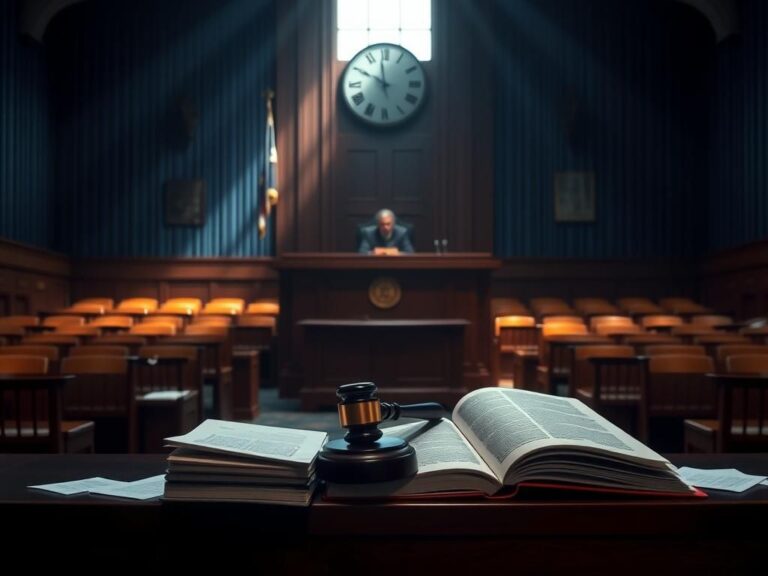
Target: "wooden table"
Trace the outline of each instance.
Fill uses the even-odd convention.
[[[541,574],[567,570],[572,574],[762,574],[768,533],[768,486],[759,486],[741,494],[711,491],[708,499],[659,499],[637,500],[574,498],[509,501],[443,501],[358,505],[333,504],[317,500],[308,508],[229,503],[180,503],[140,502],[83,495],[65,497],[25,488],[30,485],[100,476],[129,481],[164,472],[166,457],[159,455],[0,455],[0,516],[5,524],[4,551],[32,542],[41,553],[34,556],[36,566],[61,566],[62,556],[51,552],[66,551],[69,566],[82,568],[99,559],[133,569],[152,564],[154,568],[191,568],[200,564],[203,553],[219,567],[247,567],[262,573],[377,574],[455,573],[466,565],[476,574],[490,574],[502,569]],[[744,455],[672,455],[673,463],[704,468],[736,468],[744,472],[768,474],[768,454]]]

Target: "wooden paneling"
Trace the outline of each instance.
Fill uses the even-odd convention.
[[[515,297],[525,301],[538,296],[564,298],[569,301],[577,297],[604,297],[610,299],[634,296],[647,296],[654,300],[665,296],[681,295],[699,298],[698,262],[694,260],[659,259],[606,260],[524,258],[504,259],[502,267],[493,274],[491,291],[493,297]]]
[[[162,301],[168,298],[188,296],[200,298],[204,301],[217,297],[239,297],[248,300],[277,296],[277,274],[272,270],[272,258],[236,259],[152,259],[74,260],[73,265],[73,299],[94,296],[111,297],[118,301],[128,297],[143,296],[158,298]]]
[[[0,239],[0,315],[17,314],[31,314],[64,306],[68,303],[70,288],[70,265],[69,258],[63,255],[5,240]]]
[[[444,256],[418,254],[405,257],[374,257],[356,254],[312,253],[285,254],[275,262],[280,271],[280,294],[281,312],[279,321],[280,375],[281,395],[297,396],[304,378],[303,331],[297,322],[309,319],[342,320],[416,320],[457,318],[469,321],[464,332],[464,361],[462,385],[471,389],[489,384],[490,332],[484,328],[490,326],[489,279],[491,271],[500,263],[488,254],[472,253],[456,253]],[[401,287],[401,298],[393,308],[380,309],[372,303],[368,293],[371,283],[383,277],[394,279]]]
[[[759,316],[768,315],[768,241],[763,240],[719,253],[707,259],[704,264],[702,274],[702,293],[704,303],[719,311],[732,314],[741,320]]]
[[[277,118],[281,201],[278,217],[277,254],[292,252],[354,250],[356,225],[369,219],[379,208],[388,207],[414,226],[416,250],[431,251],[433,238],[448,238],[449,250],[490,252],[492,244],[492,181],[493,151],[490,58],[477,57],[483,52],[483,40],[487,38],[486,2],[468,8],[466,2],[458,0],[433,2],[433,61],[424,62],[429,84],[429,98],[416,120],[394,130],[373,130],[356,122],[345,113],[337,97],[338,80],[346,63],[335,60],[335,0],[308,2],[293,0],[278,3]]]

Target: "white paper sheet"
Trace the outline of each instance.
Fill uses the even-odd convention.
[[[716,489],[734,492],[742,492],[765,481],[768,477],[764,476],[758,476],[745,474],[733,468],[729,469],[714,469],[710,470],[685,467],[681,467],[678,471],[684,480],[690,484],[700,488]]]
[[[142,500],[157,498],[163,495],[165,484],[165,475],[162,474],[132,482],[122,483],[122,486],[118,486],[99,488],[90,491],[91,494],[103,495]]]
[[[85,479],[59,483],[54,483],[42,485],[28,486],[30,488],[44,490],[65,495],[69,495],[87,492],[98,489],[116,488],[128,483],[125,482],[107,479],[102,477],[95,477]]]

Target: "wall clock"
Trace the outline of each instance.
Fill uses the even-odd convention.
[[[343,101],[354,117],[370,125],[378,127],[389,127],[399,125],[414,117],[423,107],[426,94],[426,76],[421,63],[411,52],[399,45],[387,43],[377,43],[364,48],[349,61],[342,74],[340,90]]]

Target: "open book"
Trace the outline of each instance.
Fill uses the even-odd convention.
[[[640,494],[689,496],[704,495],[683,481],[671,463],[577,400],[513,389],[485,388],[470,393],[461,399],[453,411],[452,421],[419,422],[386,428],[383,433],[404,437],[415,448],[419,467],[417,475],[408,481],[376,485],[356,485],[328,484],[326,494],[330,498],[415,495],[438,493],[509,495],[522,486],[529,486]]]
[[[274,427],[209,419],[185,435],[166,438],[165,444],[177,448],[169,455],[164,498],[170,500],[230,500],[301,505],[309,505],[315,485],[315,464],[317,455],[327,439],[326,432]]]

